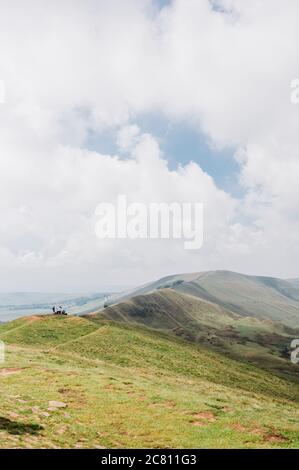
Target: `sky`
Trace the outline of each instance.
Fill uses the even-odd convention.
[[[219,269],[227,269],[250,274],[275,276],[287,278],[299,277],[299,212],[298,208],[299,186],[299,106],[291,103],[291,81],[299,77],[299,3],[295,0],[252,0],[248,3],[237,0],[86,0],[82,1],[0,0],[0,78],[5,84],[5,102],[0,104],[0,259],[1,291],[81,292],[102,290],[111,285],[137,285],[169,274]],[[119,194],[126,194],[130,202],[202,202],[204,206],[204,242],[199,250],[185,250],[181,240],[101,240],[95,235],[96,208],[100,202],[114,202]]]

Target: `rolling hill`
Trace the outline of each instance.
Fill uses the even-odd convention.
[[[295,379],[299,380],[298,370],[290,361],[290,344],[292,339],[299,337],[299,329],[293,329],[287,326],[267,320],[261,320],[250,316],[238,315],[218,305],[192,296],[179,293],[172,289],[168,288],[158,290],[148,294],[138,296],[107,308],[86,318],[100,319],[105,318],[115,321],[136,324],[142,324],[151,328],[173,334],[193,342],[203,344],[217,351],[242,361],[251,362],[280,374],[289,375]]]
[[[208,271],[208,272],[184,274],[180,275],[168,276],[152,283],[147,284],[133,291],[112,297],[109,303],[117,303],[130,298],[165,288],[171,288],[178,292],[196,297],[212,302],[240,315],[255,317],[261,319],[269,319],[277,322],[281,322],[295,328],[299,327],[299,288],[298,281],[259,276],[252,276],[226,271]]]
[[[198,296],[219,304],[231,310],[240,314],[253,316],[259,318],[268,318],[274,321],[282,322],[291,326],[299,326],[299,288],[287,281],[275,278],[256,276],[251,276],[225,271],[217,271],[200,274],[197,279],[189,283],[183,283],[177,287],[178,291],[187,293]]]
[[[6,362],[0,366],[0,377],[2,396],[0,407],[0,447],[27,448],[102,448],[111,447],[178,448],[283,447],[294,448],[299,446],[299,386],[292,380],[278,376],[253,365],[226,357],[206,346],[134,323],[117,322],[94,316],[81,318],[44,315],[24,318],[0,326],[0,339],[6,343]],[[209,323],[208,313],[205,322]]]
[[[95,299],[95,312],[78,316],[35,315],[0,324],[0,341],[5,343],[5,361],[0,367],[2,398],[0,405],[0,447],[32,448],[81,447],[178,448],[285,447],[294,448],[299,446],[299,369],[290,360],[291,339],[299,337],[298,318],[298,281],[244,275],[221,271],[169,276],[125,293],[111,296],[109,307],[103,308],[103,299]]]

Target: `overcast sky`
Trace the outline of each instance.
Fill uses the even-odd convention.
[[[175,0],[171,1],[145,0],[0,0],[0,79],[5,81],[6,101],[0,105],[0,261],[1,291],[71,291],[100,290],[106,286],[138,284],[172,273],[218,269],[229,269],[247,273],[299,278],[299,158],[299,107],[290,102],[290,82],[299,76],[299,2],[295,0]],[[101,202],[115,200],[119,193],[127,194],[131,202],[201,201],[205,206],[204,243],[199,251],[187,251],[179,240],[99,240],[94,232],[96,206]]]

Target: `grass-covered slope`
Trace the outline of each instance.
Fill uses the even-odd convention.
[[[12,344],[27,345],[34,347],[56,345],[60,344],[61,342],[70,341],[85,335],[97,329],[97,326],[79,317],[68,316],[67,322],[63,321],[65,317],[57,315],[49,315],[45,316],[40,316],[26,317],[1,325],[0,332],[0,339],[7,344],[14,343]]]
[[[250,361],[281,374],[286,374],[291,376],[299,381],[298,369],[290,362],[290,344],[292,339],[299,337],[299,330],[293,330],[289,327],[269,321],[262,320],[252,317],[247,317],[233,313],[220,306],[189,295],[178,293],[171,289],[161,289],[152,293],[138,296],[105,309],[88,318],[102,318],[129,323],[136,323],[171,333],[189,340],[209,347],[243,361]]]
[[[168,276],[131,291],[109,298],[109,304],[115,304],[131,298],[153,292],[161,289],[170,288],[182,293],[187,294],[206,300],[224,307],[229,310],[241,315],[254,317],[262,319],[269,319],[277,322],[281,322],[287,325],[295,328],[299,328],[299,284],[298,280],[284,280],[271,277],[255,276],[251,276],[228,271],[209,271]]]
[[[198,277],[190,282],[183,282],[175,288],[179,291],[197,296],[221,305],[239,314],[253,316],[259,318],[268,318],[277,322],[281,322],[294,327],[299,327],[299,289],[292,283],[280,279],[265,277],[251,276],[225,271],[212,271],[199,274]]]
[[[1,397],[0,408],[0,447],[175,447],[299,447],[299,388],[297,384],[254,366],[228,358],[203,346],[185,341],[180,338],[132,324],[124,324],[97,318],[81,318],[42,316],[23,319],[0,326],[0,339],[6,342],[6,361],[0,368]]]

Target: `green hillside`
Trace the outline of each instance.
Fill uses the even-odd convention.
[[[287,325],[295,328],[299,328],[299,285],[298,280],[285,280],[276,278],[259,276],[252,276],[226,271],[208,271],[206,272],[188,273],[184,274],[167,276],[158,280],[131,291],[113,296],[109,299],[109,304],[115,304],[131,298],[153,292],[160,289],[171,288],[181,293],[191,295],[212,302],[240,315],[272,320],[276,322],[281,322]]]
[[[160,289],[150,294],[141,295],[107,308],[92,316],[92,318],[105,318],[116,321],[143,324],[149,327],[171,333],[197,343],[203,344],[215,350],[228,355],[239,360],[255,363],[264,368],[273,370],[280,374],[291,376],[299,381],[298,369],[290,361],[290,344],[292,339],[299,337],[299,329],[294,330],[282,324],[276,324],[271,321],[267,321],[235,314],[216,304],[188,295],[181,294],[171,289]]]
[[[0,406],[0,447],[48,448],[61,447],[79,448],[84,447],[183,447],[199,448],[214,447],[299,447],[299,386],[294,382],[249,364],[228,358],[204,346],[133,323],[121,323],[93,317],[85,318],[49,316],[36,316],[32,318],[25,318],[0,326],[0,339],[6,342],[6,362],[0,367],[0,376],[2,396]]]
[[[299,293],[299,289],[296,289],[295,285],[283,280],[272,278],[244,275],[227,271],[214,271],[199,274],[197,278],[191,282],[182,283],[176,289],[181,292],[191,294],[208,300],[214,302],[240,314],[253,316],[259,318],[266,318],[295,327],[299,327],[299,303],[297,300]]]

